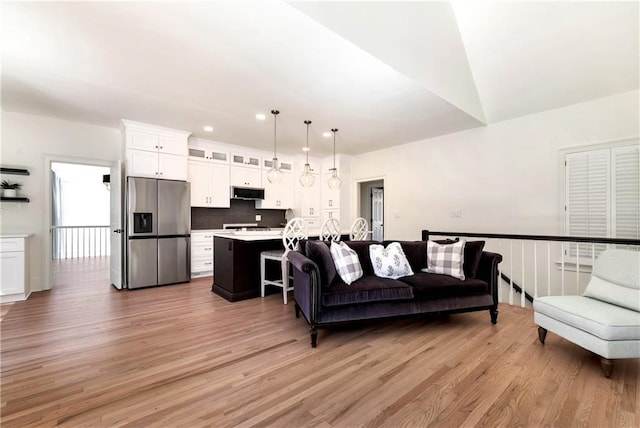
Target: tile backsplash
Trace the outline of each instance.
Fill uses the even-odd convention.
[[[191,207],[191,226],[192,230],[216,229],[222,229],[224,223],[256,223],[260,226],[267,227],[282,227],[286,223],[285,216],[285,210],[259,209],[255,209],[255,201],[249,200],[231,199],[231,208],[213,208]],[[255,215],[261,215],[261,221],[255,221]]]

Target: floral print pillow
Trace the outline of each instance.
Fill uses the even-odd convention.
[[[401,277],[413,275],[414,274],[404,253],[401,246],[398,242],[391,242],[386,248],[379,244],[370,245],[369,249],[371,262],[376,276],[380,277],[396,279]]]

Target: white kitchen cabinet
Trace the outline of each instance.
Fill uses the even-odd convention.
[[[321,202],[320,204],[321,196],[321,181],[317,176],[314,185],[308,188],[302,187],[301,183],[297,183],[298,191],[300,195],[301,207],[300,217],[320,217],[321,213]]]
[[[262,188],[262,172],[259,168],[257,169],[252,167],[240,166],[233,164],[232,163],[230,176],[231,180],[231,186],[245,187]]]
[[[188,174],[187,154],[188,150],[188,137],[190,132],[175,130],[137,122],[122,120],[122,130],[125,143],[126,175],[181,180],[187,180]]]
[[[29,235],[8,235],[0,237],[0,303],[26,300],[30,293],[28,261],[28,254],[29,250],[28,239]]]
[[[322,207],[323,209],[328,210],[340,208],[341,196],[341,188],[335,189],[331,189],[328,185],[328,181],[332,175],[331,173],[324,173],[321,181]],[[340,177],[343,181],[341,187],[345,185],[344,180],[342,177]]]
[[[344,155],[339,155],[336,159],[336,167],[338,170],[338,175],[342,181],[341,185],[339,189],[330,189],[327,182],[332,175],[329,169],[333,167],[333,157],[328,157],[322,160],[321,191],[322,222],[329,218],[337,218],[343,230],[348,229],[353,221],[351,210],[351,173],[350,175],[351,158]]]
[[[265,192],[265,199],[256,202],[256,208],[263,209],[285,209],[294,207],[294,199],[293,195],[294,185],[294,178],[293,173],[283,171],[281,183],[270,183],[267,178],[268,170],[263,170],[262,175],[262,181]]]
[[[229,165],[191,159],[188,163],[189,167],[188,177],[191,184],[191,207],[207,207],[230,208],[230,202]]]
[[[189,156],[190,160],[204,160],[228,164],[229,162],[229,156],[227,152],[220,150],[213,149],[209,148],[193,147],[189,147]]]
[[[208,276],[213,275],[213,263],[214,259],[213,246],[213,232],[209,230],[204,231],[191,231],[191,276],[194,277]]]
[[[242,153],[233,153],[231,156],[231,162],[232,166],[243,166],[249,168],[261,169],[260,157],[255,155]]]

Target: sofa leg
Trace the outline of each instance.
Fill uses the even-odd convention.
[[[316,329],[315,328],[311,328],[310,330],[311,344],[312,348],[316,348],[317,346],[317,337],[318,333]]]
[[[613,361],[609,359],[605,358],[601,358],[601,366],[603,371],[606,378],[610,378],[611,376],[613,365]]]
[[[300,308],[298,304],[296,302],[295,305],[295,316],[296,318],[300,318]]]
[[[547,330],[541,327],[538,327],[538,337],[540,342],[544,345],[547,333]]]
[[[490,309],[491,323],[495,325],[497,323],[498,313],[497,307],[495,308]]]

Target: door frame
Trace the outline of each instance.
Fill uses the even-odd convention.
[[[362,197],[361,192],[362,188],[362,184],[370,182],[378,181],[382,181],[382,187],[385,188],[386,174],[381,176],[374,176],[365,178],[355,179],[354,182],[356,191],[354,192],[355,196],[356,202],[353,206],[355,207],[355,214],[354,218],[361,216],[362,210],[361,201]],[[383,203],[383,217],[387,218],[386,217],[386,204]],[[371,219],[367,219],[368,224]],[[385,192],[385,200],[386,198],[386,190]]]
[[[113,162],[112,160],[108,160],[91,158],[86,158],[70,156],[45,154],[44,159],[44,203],[47,208],[44,218],[44,232],[47,237],[42,240],[43,250],[43,273],[42,277],[43,285],[42,291],[52,289],[52,281],[51,260],[52,252],[51,248],[52,244],[52,236],[51,232],[52,224],[51,175],[50,175],[52,163],[64,163],[103,167],[110,168]]]

